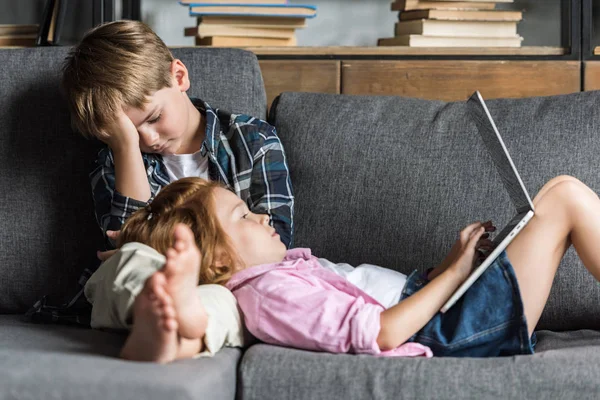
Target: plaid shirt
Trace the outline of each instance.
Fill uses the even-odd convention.
[[[209,157],[209,179],[222,182],[245,202],[252,212],[269,214],[272,225],[280,236],[283,243],[289,248],[292,242],[294,198],[284,150],[274,127],[263,121],[246,115],[234,114],[218,109],[213,109],[206,103],[198,99],[192,99],[193,103],[206,118],[206,136],[201,148],[202,155]],[[104,234],[109,230],[118,230],[131,214],[148,203],[123,196],[115,190],[115,174],[113,154],[106,146],[99,153],[93,170],[90,175],[97,221]],[[35,322],[59,322],[89,325],[89,313],[91,307],[83,295],[83,287],[99,264],[85,269],[78,282],[78,293],[60,305],[50,305],[46,296],[37,302],[27,313]],[[151,191],[150,203],[161,188],[171,183],[160,154],[143,153],[143,159]],[[107,248],[112,249],[115,244],[105,236]]]

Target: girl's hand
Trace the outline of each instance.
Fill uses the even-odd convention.
[[[489,240],[489,233],[487,232],[492,232],[496,231],[496,227],[492,225],[492,221],[488,221],[483,224],[485,229],[485,233],[481,237],[476,246],[477,257],[479,261],[484,261],[487,255],[493,251],[495,247],[492,240]]]
[[[475,263],[478,254],[476,251],[477,247],[486,231],[486,223],[477,222],[468,226],[460,232],[460,236],[459,238],[453,247],[450,255],[454,257],[448,269],[454,271],[460,275],[462,279],[466,279],[471,272]]]
[[[468,240],[463,241],[463,232],[464,232],[472,227],[478,227],[482,226],[485,228],[485,232],[481,237],[480,241],[477,243],[476,250],[478,250],[478,255],[485,258],[485,255],[479,251],[489,251],[493,250],[492,242],[488,239],[489,235],[488,232],[492,232],[496,230],[496,228],[492,223],[492,221],[487,221],[483,223],[477,222],[470,225],[460,232],[459,238],[452,247],[449,253],[437,269],[438,269],[440,273],[446,270],[457,258],[461,250],[466,244]]]

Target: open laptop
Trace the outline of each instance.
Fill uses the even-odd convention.
[[[468,112],[475,124],[484,144],[488,151],[513,204],[516,210],[516,214],[502,231],[498,233],[492,241],[494,248],[481,263],[474,269],[470,275],[443,306],[440,312],[445,313],[466,291],[498,257],[534,215],[534,206],[528,193],[511,158],[499,132],[480,93],[476,91],[467,101]]]

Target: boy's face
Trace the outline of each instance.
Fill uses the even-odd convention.
[[[178,60],[174,60],[171,66],[172,86],[161,89],[148,98],[149,102],[145,104],[143,109],[131,108],[124,108],[124,112],[131,120],[138,131],[140,148],[143,152],[163,154],[192,153],[199,150],[203,136],[199,137],[199,114],[192,114],[196,110],[185,93],[189,88],[189,81],[186,67]]]
[[[233,193],[223,188],[216,188],[214,192],[214,199],[216,207],[216,215],[222,228],[229,237],[238,255],[247,267],[263,264],[281,262],[285,256],[287,250],[276,231],[269,224],[269,216],[265,214],[255,214],[249,211],[245,203]]]

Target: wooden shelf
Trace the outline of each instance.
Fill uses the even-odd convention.
[[[451,55],[472,56],[485,55],[514,56],[560,56],[569,54],[569,48],[557,47],[526,46],[518,48],[505,48],[501,47],[493,48],[419,48],[400,46],[362,47],[341,46],[337,47],[244,47],[257,55],[310,56],[349,56],[353,55],[362,56],[383,56],[406,55],[424,56],[431,55]]]

